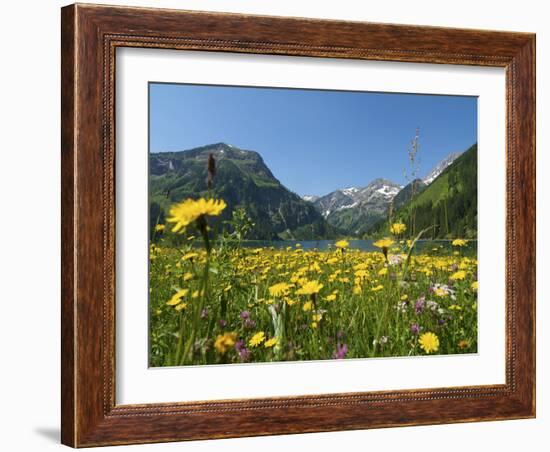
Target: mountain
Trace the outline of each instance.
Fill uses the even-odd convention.
[[[425,238],[477,238],[477,143],[463,153],[444,169],[440,173],[431,183],[423,188],[393,213],[392,222],[402,222],[407,225],[407,235],[412,236],[427,228],[432,228],[426,233]],[[387,232],[388,222],[384,220],[379,222],[369,231],[371,235],[381,235]]]
[[[404,187],[384,179],[376,179],[365,187],[351,187],[337,190],[321,197],[308,197],[307,200],[312,202],[320,213],[325,217],[330,224],[350,235],[362,235],[367,232],[376,224],[385,218],[390,208],[393,210],[398,209],[420,193],[428,186],[448,167],[460,156],[460,151],[448,155],[433,168],[424,179],[416,179]]]
[[[157,221],[164,222],[171,205],[184,199],[208,195],[206,178],[209,154],[215,157],[217,172],[214,181],[213,192],[215,196],[224,199],[228,206],[219,219],[212,219],[212,225],[231,218],[236,207],[244,207],[254,226],[248,238],[262,240],[293,239],[303,240],[328,239],[344,234],[352,236],[375,235],[386,229],[388,215],[407,224],[409,235],[427,226],[433,226],[431,234],[435,237],[459,236],[470,237],[477,235],[477,168],[476,164],[477,146],[465,152],[448,154],[423,180],[418,178],[404,187],[385,179],[376,179],[366,186],[342,188],[323,196],[306,195],[302,198],[284,187],[267,166],[258,152],[240,149],[222,142],[179,152],[151,153],[149,158],[150,225],[152,229]]]
[[[463,153],[460,152],[455,152],[449,154],[434,167],[426,176],[423,180],[424,185],[429,185],[450,165]]]
[[[309,202],[315,202],[319,197],[320,196],[312,195],[306,195],[302,196],[302,199]]]
[[[393,209],[398,209],[407,202],[413,197],[423,191],[428,185],[421,179],[416,179],[401,189],[393,199]]]
[[[418,178],[406,185],[393,199],[393,208],[398,209],[413,197],[419,194],[429,185],[450,165],[463,153],[461,152],[455,152],[449,154],[434,166],[424,179]]]
[[[363,234],[372,225],[384,217],[392,200],[403,187],[385,179],[380,178],[373,181],[365,187],[351,187],[340,189],[318,198],[313,203],[319,212],[325,217],[329,224],[349,235],[357,236]]]
[[[332,228],[310,202],[305,201],[282,185],[274,176],[258,152],[240,149],[224,143],[218,143],[184,151],[174,152],[150,153],[149,160],[150,174],[149,183],[151,228],[158,221],[163,222],[172,204],[188,198],[196,198],[207,195],[207,164],[209,155],[213,155],[216,162],[216,173],[213,186],[214,195],[224,200],[228,206],[223,212],[220,219],[212,219],[213,223],[230,219],[235,208],[243,206],[255,225],[248,238],[261,240],[334,238],[338,232]]]
[[[317,209],[325,218],[329,216],[331,212],[350,207],[354,204],[355,201],[353,195],[360,189],[353,187],[349,188],[341,189],[332,192],[326,195],[316,197],[313,203]]]

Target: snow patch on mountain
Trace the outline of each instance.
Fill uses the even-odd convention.
[[[379,178],[370,182],[367,186],[359,187],[347,187],[336,190],[323,196],[318,197],[312,202],[319,212],[326,218],[332,217],[344,211],[359,215],[361,212],[374,215],[383,214],[390,202],[399,192],[402,188],[402,186],[386,179]]]
[[[397,187],[396,186],[392,186],[384,185],[376,190],[376,192],[381,194],[386,197],[393,198],[402,188],[401,186]]]
[[[340,190],[342,193],[348,196],[350,196],[358,192],[360,189],[356,187],[349,187]]]
[[[455,152],[449,154],[432,169],[426,176],[423,181],[427,186],[432,182],[450,165],[463,153],[460,152]]]
[[[337,208],[339,209],[336,210],[340,210],[349,209],[357,206],[359,204],[357,201],[353,203],[348,205],[343,205]]]
[[[317,200],[319,197],[315,195],[305,195],[301,198],[304,200],[309,202],[313,202]]]

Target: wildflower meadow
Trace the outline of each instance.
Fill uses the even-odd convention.
[[[477,97],[276,87],[149,83],[148,225],[149,237],[149,365],[153,367],[407,357],[478,353],[478,204]]]
[[[227,207],[223,199],[201,198],[184,200],[173,205],[165,224],[157,224],[150,246],[150,366],[168,366],[386,357],[470,353],[477,352],[477,263],[475,249],[467,240],[457,238],[444,245],[437,243],[420,246],[423,230],[413,239],[404,239],[407,226],[402,223],[390,223],[386,236],[374,241],[372,251],[356,249],[344,238],[337,240],[326,250],[303,248],[299,242],[287,247],[254,247],[246,242],[246,234],[251,226],[243,210],[234,210],[230,228],[213,228],[208,224]]]

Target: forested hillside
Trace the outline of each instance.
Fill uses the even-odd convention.
[[[477,144],[471,147],[459,157],[449,166],[429,185],[403,205],[392,212],[391,218],[379,222],[369,231],[369,236],[376,236],[388,227],[388,221],[401,222],[407,225],[407,236],[413,236],[425,228],[432,228],[425,234],[424,238],[451,238],[455,237],[472,238],[477,238]]]

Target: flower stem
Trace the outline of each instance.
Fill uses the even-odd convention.
[[[182,357],[178,356],[178,361],[181,365],[192,361],[194,343],[196,338],[200,320],[200,315],[204,306],[205,300],[208,296],[208,284],[210,268],[211,246],[208,235],[207,224],[205,217],[201,216],[197,221],[197,226],[201,233],[205,246],[207,257],[204,268],[203,275],[199,291],[199,301],[193,313],[193,323],[190,336],[188,339]],[[180,332],[181,336],[183,332],[183,323]]]

